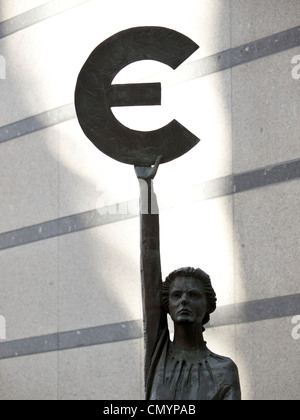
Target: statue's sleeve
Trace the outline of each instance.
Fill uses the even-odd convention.
[[[227,383],[230,385],[228,391],[224,397],[223,399],[226,400],[241,400],[241,391],[239,377],[238,369],[234,362],[232,360],[231,362],[228,370],[227,379]]]
[[[147,382],[152,358],[161,335],[167,324],[167,317],[162,305],[162,290],[161,288],[162,282],[160,252],[159,227],[159,219],[158,208],[155,195],[152,190],[152,181],[151,184],[152,214],[147,214],[147,199],[150,195],[141,190],[146,185],[150,186],[150,182],[146,184],[145,181],[140,181],[141,193],[141,201],[140,205],[141,209],[141,273],[142,289],[143,309],[145,348],[145,379]]]

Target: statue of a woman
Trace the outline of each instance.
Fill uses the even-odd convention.
[[[209,321],[210,314],[216,309],[216,296],[211,284],[210,277],[200,269],[184,268],[175,271],[169,275],[164,283],[162,283],[159,240],[159,217],[155,194],[153,192],[153,180],[156,174],[161,158],[158,158],[154,167],[135,167],[136,173],[140,183],[141,201],[141,267],[145,344],[145,391],[147,400],[240,400],[241,396],[238,371],[236,366],[231,359],[215,354],[208,349],[203,338],[204,325]],[[170,341],[167,320],[167,313],[169,313],[174,323],[174,340]]]

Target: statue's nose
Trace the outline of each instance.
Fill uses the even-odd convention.
[[[187,297],[185,293],[182,297],[181,302],[182,305],[187,305],[189,303]]]

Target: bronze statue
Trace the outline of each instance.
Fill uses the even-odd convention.
[[[134,62],[141,60],[152,60],[159,61],[175,69],[180,65],[199,48],[191,39],[173,30],[167,28],[150,26],[133,28],[118,33],[101,43],[91,54],[84,65],[78,77],[75,94],[75,103],[78,120],[85,134],[97,148],[110,157],[124,163],[135,165],[136,174],[139,180],[141,195],[141,270],[145,339],[145,381],[146,399],[157,400],[205,400],[240,399],[240,390],[237,366],[228,358],[214,354],[207,348],[202,334],[210,314],[216,309],[216,297],[208,275],[199,269],[187,268],[176,270],[162,284],[160,258],[159,235],[159,215],[152,182],[156,174],[159,164],[170,162],[192,149],[200,140],[175,120],[164,127],[150,132],[131,130],[119,122],[113,114],[111,108],[116,106],[161,105],[161,83],[153,83],[118,85],[112,84],[115,77],[121,69]],[[174,342],[170,342],[167,320],[167,312],[171,315],[175,328]]]
[[[152,181],[156,174],[161,156],[153,168],[136,167],[136,173],[140,183],[141,209],[141,269],[143,300],[145,343],[145,385],[146,399],[155,400],[240,400],[241,396],[238,372],[236,365],[231,359],[215,354],[208,349],[203,338],[204,325],[209,321],[210,315],[216,308],[216,296],[209,276],[202,270],[189,267],[176,270],[169,275],[162,284],[159,239],[159,217],[157,204]],[[167,320],[167,313],[169,313],[174,323],[174,341],[170,341]]]

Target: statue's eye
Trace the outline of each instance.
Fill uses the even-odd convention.
[[[196,291],[191,291],[189,295],[190,295],[191,298],[196,299],[200,299],[201,297],[201,293],[200,293]]]
[[[180,296],[181,296],[179,292],[174,292],[172,295],[172,297],[176,299],[180,298]]]

